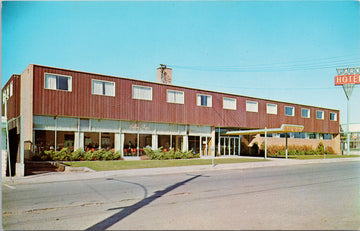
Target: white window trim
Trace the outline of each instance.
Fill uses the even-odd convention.
[[[258,102],[256,101],[246,100],[246,111],[249,112],[254,112],[258,113],[259,109],[258,106]],[[257,110],[256,111],[250,110],[248,110],[247,104],[248,102],[255,103],[256,103],[257,106]]]
[[[301,109],[301,117],[304,118],[308,118],[306,119],[310,118],[310,109],[306,108],[302,108]],[[303,117],[302,112],[303,109],[306,110],[308,110],[308,117]]]
[[[91,84],[91,94],[93,95],[97,95],[106,96],[115,97],[116,93],[116,83],[111,81],[102,80],[98,79],[92,79]],[[114,95],[99,94],[93,93],[93,81],[104,82],[113,83],[114,85]]]
[[[196,96],[196,98],[197,106],[204,107],[212,107],[212,95],[210,95],[198,93]],[[211,101],[211,106],[207,106],[209,105],[205,106],[201,105],[201,101],[199,106],[197,99],[199,98],[197,97],[201,95],[204,96],[209,96]]]
[[[10,87],[9,97],[12,97],[13,95],[13,81],[11,81],[9,85]]]
[[[236,98],[224,97],[223,98],[223,109],[232,110],[237,110],[237,99]],[[224,107],[224,99],[228,99],[236,101],[235,102],[235,108],[228,108]]]
[[[153,94],[152,87],[148,86],[138,85],[134,85],[133,83],[132,88],[132,94],[131,92],[132,96],[132,99],[141,100],[153,101],[152,100]],[[135,99],[133,93],[134,89],[134,86],[141,88],[150,88],[151,92],[150,99],[136,98]]]
[[[60,74],[45,72],[44,73],[44,89],[49,90],[53,90],[67,92],[72,92],[72,87],[73,89],[72,84],[73,86],[72,81],[72,76],[71,76]],[[66,90],[56,89],[46,88],[46,77],[47,73],[48,75],[61,76],[65,77],[70,78],[70,90]]]
[[[329,115],[329,120],[332,121],[337,121],[337,113],[333,112],[330,112]],[[331,114],[334,114],[335,115],[335,119],[333,120],[331,120]]]
[[[284,112],[285,116],[289,116],[294,117],[295,115],[295,107],[289,106],[284,106]],[[293,108],[293,114],[291,115],[287,115],[286,113],[286,109],[287,107],[292,108]]]
[[[173,90],[171,89],[167,89],[166,94],[166,102],[168,103],[183,104],[185,103],[185,96],[184,91]],[[184,98],[183,97],[183,102],[172,102],[168,101],[168,93],[169,91],[176,92],[181,92],[182,93]]]
[[[277,104],[267,103],[266,106],[266,113],[269,114],[277,115],[278,114],[277,111]],[[272,113],[268,111],[268,106],[271,105],[275,105],[276,107],[276,113]]]
[[[324,111],[320,110],[316,110],[316,119],[320,120],[324,120]],[[317,114],[318,112],[322,112],[322,118],[318,118]]]

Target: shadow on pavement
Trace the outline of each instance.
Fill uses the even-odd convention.
[[[92,226],[85,230],[104,230],[108,228],[118,222],[135,212],[139,209],[149,204],[158,198],[171,191],[186,183],[191,181],[201,176],[202,175],[196,175],[188,179],[177,183],[166,188],[165,189],[160,191],[156,191],[152,196],[145,198],[142,200],[131,206],[125,207],[123,207],[123,210],[96,224]],[[110,209],[113,210],[115,209]]]

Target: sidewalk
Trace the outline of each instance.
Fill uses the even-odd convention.
[[[360,161],[360,157],[356,157],[352,158],[344,158],[322,159],[301,160],[291,159],[286,159],[268,158],[269,161],[223,164],[218,164],[214,166],[210,165],[199,165],[189,166],[171,167],[151,168],[107,171],[91,172],[55,172],[36,175],[32,175],[23,177],[13,177],[11,181],[11,177],[2,178],[2,184],[13,185],[19,184],[42,183],[66,181],[82,180],[91,179],[111,177],[128,176],[134,176],[167,174],[188,173],[202,171],[230,170],[239,169],[257,168],[262,167],[284,166],[304,164],[325,163],[341,162]]]

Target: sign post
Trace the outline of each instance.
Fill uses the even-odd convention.
[[[360,84],[360,67],[353,67],[351,68],[337,68],[337,72],[338,74],[335,78],[335,86],[342,85],[346,96],[347,98],[347,155],[350,155],[350,134],[349,127],[350,109],[349,100],[354,88],[355,84]]]

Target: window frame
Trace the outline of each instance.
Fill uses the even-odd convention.
[[[246,112],[253,112],[258,113],[259,109],[259,102],[258,101],[246,100],[246,108],[245,106]],[[250,110],[248,110],[248,105],[247,107],[248,103],[255,103],[257,107],[256,111]]]
[[[284,106],[284,112],[285,116],[289,116],[294,117],[295,115],[295,107],[291,106]],[[292,108],[293,109],[292,112],[293,112],[292,115],[288,115],[286,112],[286,108]]]
[[[132,87],[132,99],[141,100],[143,100],[152,101],[153,95],[153,88],[149,86],[146,86],[133,84]],[[150,88],[150,99],[140,98],[135,98],[134,95],[134,87],[145,88]]]
[[[13,85],[13,81],[11,81],[9,85],[9,98],[13,96],[13,87],[14,89]]]
[[[201,93],[197,93],[196,96],[196,102],[197,106],[204,107],[212,107],[212,95],[203,94]],[[205,96],[210,97],[211,102],[211,106],[208,106],[209,103],[208,102],[207,100],[207,105],[201,105],[201,99],[200,102],[200,106],[198,103],[198,99],[197,101],[198,97],[199,96]],[[207,99],[209,99],[208,97]]]
[[[223,98],[223,109],[230,110],[237,110],[237,99],[236,98],[224,97]],[[225,99],[229,100],[229,99],[233,101],[235,104],[235,108],[228,108],[224,107],[224,101]]]
[[[173,90],[171,89],[167,89],[166,92],[166,102],[169,103],[180,104],[184,104],[185,102],[185,95],[184,91]],[[177,92],[182,93],[183,97],[183,98],[182,102],[173,102],[169,101],[168,93],[170,92]]]
[[[276,104],[271,103],[267,103],[266,106],[266,113],[268,114],[277,115],[278,114],[278,110],[277,109],[278,109],[278,105]],[[270,113],[268,109],[269,105],[272,105],[276,107],[276,112],[277,113]]]
[[[67,92],[72,92],[72,76],[68,75],[58,74],[46,72],[44,72],[44,89],[49,90],[53,90]],[[69,78],[68,79],[68,90],[58,89],[57,82],[57,78],[58,76],[63,77]],[[55,89],[51,88],[46,88],[46,76],[49,75],[56,76],[56,87]]]
[[[91,94],[93,95],[108,96],[115,97],[116,95],[116,83],[112,81],[101,80],[97,79],[92,79],[91,84]],[[105,94],[100,94],[94,93],[93,89],[94,91],[93,85],[94,81],[105,83],[113,83],[114,85],[113,84],[114,88],[114,95],[107,95],[105,91]]]
[[[310,118],[311,117],[310,114],[310,109],[306,108],[301,108],[301,117],[304,118]],[[303,116],[303,110],[308,110],[308,114],[307,112],[308,116],[306,117]]]
[[[337,121],[337,113],[335,112],[330,112],[329,115],[329,120],[332,121]],[[331,119],[331,114],[334,114],[334,120]]]
[[[320,120],[324,120],[324,113],[325,115],[324,111],[320,110],[316,110],[316,119]],[[318,112],[322,112],[322,118],[318,118]]]

